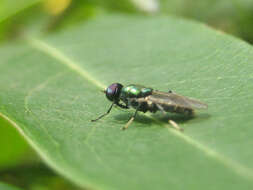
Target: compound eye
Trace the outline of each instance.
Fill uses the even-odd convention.
[[[122,87],[122,85],[118,83],[114,83],[110,85],[106,90],[106,97],[111,101],[113,101],[119,98],[120,91]]]

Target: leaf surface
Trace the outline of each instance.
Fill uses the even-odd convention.
[[[251,189],[253,185],[252,141],[253,133],[252,123],[253,119],[252,84],[253,79],[252,70],[253,50],[251,46],[241,41],[196,23],[166,16],[150,17],[119,15],[112,15],[98,18],[77,27],[42,38],[27,37],[25,42],[0,48],[0,116],[16,127],[47,163],[60,173],[80,186],[98,189]],[[125,125],[134,110],[124,111],[115,108],[110,115],[95,123],[89,122],[108,109],[110,104],[100,90],[113,82],[142,84],[163,91],[170,89],[180,94],[198,99],[208,104],[209,108],[207,112],[198,112],[195,118],[189,119],[180,116],[168,115],[186,130],[182,133],[168,127],[166,120],[162,115],[141,114],[126,132],[119,129]]]

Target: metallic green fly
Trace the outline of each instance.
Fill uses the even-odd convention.
[[[169,112],[181,114],[188,116],[192,116],[194,113],[194,109],[206,109],[208,105],[199,101],[179,95],[175,93],[170,90],[167,92],[163,92],[149,88],[139,85],[133,85],[135,84],[125,86],[125,88],[122,84],[116,83],[112,83],[104,92],[106,94],[106,98],[113,102],[107,112],[100,116],[96,119],[92,120],[93,122],[98,120],[110,113],[111,110],[114,104],[124,109],[128,109],[131,107],[136,110],[132,117],[131,117],[127,123],[122,129],[127,129],[131,123],[132,123],[136,116],[138,111],[144,112],[144,113],[148,111],[154,113],[160,111],[164,113]],[[175,128],[179,130],[183,130],[177,125],[177,123],[169,119],[169,123]]]

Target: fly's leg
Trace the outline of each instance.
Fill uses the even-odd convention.
[[[116,102],[116,105],[124,109],[129,109],[128,105],[124,105],[119,103],[120,102]]]
[[[169,119],[168,122],[176,129],[180,131],[183,131],[183,128],[179,127],[179,125],[174,121]],[[158,104],[155,105],[159,108],[158,109],[160,110],[164,113],[162,114],[166,114],[166,113],[162,106]]]
[[[123,130],[127,129],[133,121],[135,118],[137,114],[138,110],[138,108],[137,108],[134,114],[129,120],[124,127],[120,128]]]
[[[168,120],[169,123],[176,129],[182,132],[184,131],[184,129],[180,127],[179,126],[176,122],[172,120]]]
[[[114,104],[114,101],[106,113],[103,114],[96,119],[90,121],[94,122],[100,119],[109,114]]]

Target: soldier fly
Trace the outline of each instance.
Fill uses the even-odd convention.
[[[112,83],[107,89],[103,91],[105,94],[108,100],[110,100],[112,103],[107,112],[103,114],[96,119],[90,121],[96,121],[109,114],[111,110],[114,105],[118,106],[124,109],[128,109],[131,107],[135,109],[135,113],[133,115],[122,129],[127,129],[131,123],[132,123],[136,116],[138,111],[146,113],[148,111],[154,113],[160,111],[164,113],[169,112],[183,114],[187,116],[193,116],[194,112],[194,109],[206,109],[208,105],[199,101],[179,95],[175,93],[170,90],[167,92],[163,92],[149,88],[139,85],[133,85],[135,84],[128,85],[124,87],[121,83]],[[175,128],[179,130],[183,130],[173,121],[169,119],[169,123]]]

